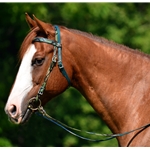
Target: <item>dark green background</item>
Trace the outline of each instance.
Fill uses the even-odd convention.
[[[29,31],[28,25],[25,20],[25,12],[28,12],[30,15],[35,14],[36,17],[46,22],[54,24],[63,25],[69,28],[73,28],[98,35],[114,41],[118,43],[123,44],[135,49],[138,49],[146,53],[150,52],[150,3],[0,3],[0,76],[0,146],[44,146],[56,146],[54,147],[63,146],[112,146],[117,146],[116,140],[99,143],[90,142],[79,139],[62,130],[62,129],[36,115],[33,115],[28,123],[24,125],[15,125],[9,122],[4,111],[5,104],[9,95],[9,92],[14,81],[19,66],[17,53],[24,38]],[[47,112],[54,117],[67,124],[80,129],[98,132],[101,133],[110,133],[109,129],[102,121],[82,95],[71,87],[70,89],[50,102],[46,107]]]

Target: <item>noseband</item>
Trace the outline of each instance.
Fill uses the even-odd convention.
[[[57,62],[58,62],[58,66],[59,69],[62,74],[66,79],[68,82],[69,87],[71,85],[71,81],[67,73],[64,68],[63,64],[62,63],[62,47],[61,43],[60,30],[58,26],[56,25],[54,26],[55,30],[55,41],[45,38],[41,37],[35,37],[32,42],[34,43],[35,42],[40,42],[50,44],[54,46],[54,52],[51,63],[50,62],[50,66],[47,71],[46,75],[44,79],[44,81],[39,90],[37,96],[30,99],[28,108],[29,108],[35,111],[36,110],[39,108],[37,107],[42,105],[41,104],[40,96],[42,96],[46,86],[48,78],[53,69]],[[58,57],[56,53],[58,52]],[[58,61],[57,60],[58,58]]]

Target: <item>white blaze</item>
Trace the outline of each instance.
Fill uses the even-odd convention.
[[[23,58],[20,66],[17,75],[13,88],[9,97],[8,100],[6,107],[12,105],[19,105],[19,109],[20,107],[20,106],[24,98],[31,89],[33,87],[32,80],[32,68],[31,63],[34,53],[35,55],[36,49],[34,45],[33,43],[32,45],[30,45]]]

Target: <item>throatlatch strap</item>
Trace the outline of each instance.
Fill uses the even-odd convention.
[[[59,27],[57,25],[53,26],[55,27],[56,37],[55,38],[58,43],[60,43],[60,47],[57,47],[58,51],[58,66],[60,70],[60,71],[66,79],[68,81],[69,87],[71,85],[71,81],[67,73],[66,72],[62,63],[62,49],[61,44],[60,31]]]

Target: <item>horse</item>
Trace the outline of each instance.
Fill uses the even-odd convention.
[[[34,16],[34,14],[32,19],[26,12],[26,20],[30,28],[30,31],[25,38],[22,44],[19,52],[20,66],[5,107],[5,111],[11,121],[17,124],[21,124],[27,121],[35,110],[33,109],[37,106],[40,105],[44,106],[50,100],[65,91],[68,87],[72,86],[80,92],[105,122],[113,133],[121,133],[135,129],[150,123],[150,118],[148,117],[150,113],[149,105],[150,99],[150,72],[148,68],[150,68],[150,56],[139,51],[103,38],[84,32],[62,26],[53,26],[52,24],[43,22]],[[126,135],[117,138],[118,144],[120,146],[150,146],[150,129],[149,126],[139,131],[136,131]]]

